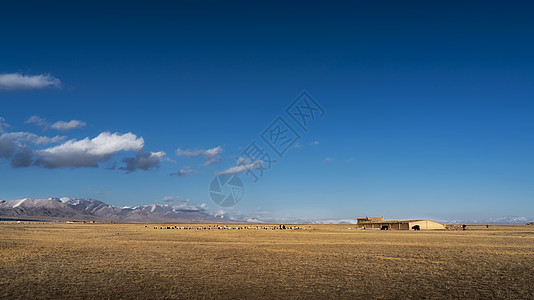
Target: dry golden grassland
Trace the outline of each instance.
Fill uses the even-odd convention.
[[[25,224],[5,223],[0,225],[0,299],[32,298],[37,299],[124,299],[149,298],[153,299],[230,298],[250,299],[293,298],[325,298],[444,299],[471,298],[534,299],[534,226],[510,226],[470,227],[465,231],[380,231],[348,230],[348,225],[304,225],[305,230],[202,230],[152,229],[158,225],[132,224]]]

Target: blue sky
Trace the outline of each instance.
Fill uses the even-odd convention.
[[[221,210],[211,200],[207,189],[214,175],[235,166],[244,149],[276,119],[305,90],[327,111],[311,123],[308,132],[300,131],[299,146],[290,148],[255,184],[252,176],[240,175],[245,185],[245,196],[233,209],[223,208],[224,214],[283,220],[353,219],[359,216],[383,215],[390,218],[474,219],[510,215],[534,217],[534,112],[533,6],[525,2],[452,1],[440,3],[418,2],[353,3],[349,1],[307,2],[229,2],[211,1],[113,2],[22,1],[2,4],[0,15],[1,40],[0,55],[0,117],[4,118],[0,130],[0,199],[45,198],[54,196],[91,197],[119,206],[161,203],[163,198],[181,196],[172,203],[188,200],[196,205],[207,204],[211,213]],[[27,163],[12,167],[16,157]],[[186,175],[170,176],[183,170]]]

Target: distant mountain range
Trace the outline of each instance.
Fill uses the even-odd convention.
[[[58,221],[75,220],[107,222],[152,222],[159,223],[163,222],[174,223],[200,223],[205,222],[214,223],[228,222],[279,223],[281,220],[260,220],[243,217],[238,218],[215,216],[205,213],[205,206],[181,205],[176,206],[156,204],[128,207],[121,207],[110,205],[98,200],[93,199],[64,197],[60,198],[36,199],[29,198],[6,201],[0,200],[0,220],[25,220]],[[447,224],[512,224],[523,225],[534,220],[525,217],[510,216],[478,220],[435,220]],[[347,219],[341,220],[323,220],[319,221],[299,220],[290,221],[286,220],[282,223],[336,224],[355,224],[357,220]]]
[[[18,200],[4,201],[0,200],[0,220],[6,219],[13,220],[31,220],[54,221],[79,220],[89,221],[91,220],[105,222],[113,221],[118,222],[172,222],[176,223],[209,222],[232,222],[226,218],[216,217],[208,214],[198,207],[182,207],[177,208],[170,205],[162,205],[158,204],[130,207],[119,207],[107,204],[101,201],[93,199],[77,198],[65,198],[34,199],[28,198]]]
[[[503,225],[507,224],[514,225],[524,225],[534,220],[525,217],[517,216],[506,216],[504,217],[499,217],[477,220],[457,220],[439,221],[447,224],[465,224],[496,225],[501,224]]]

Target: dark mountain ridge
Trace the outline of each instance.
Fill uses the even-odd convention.
[[[25,219],[52,221],[81,220],[87,221],[92,220],[96,221],[133,222],[172,222],[176,223],[181,222],[185,223],[216,222],[229,222],[230,220],[213,216],[205,212],[203,208],[199,207],[174,207],[170,205],[165,205],[155,204],[131,207],[121,207],[110,205],[96,199],[76,198],[71,198],[66,197],[62,198],[35,199],[29,198],[17,200],[4,201],[0,199],[0,218],[16,220]]]

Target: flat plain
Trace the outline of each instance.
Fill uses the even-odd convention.
[[[293,298],[298,299],[324,298],[339,299],[373,298],[388,299],[489,299],[534,299],[534,226],[468,226],[466,231],[385,231],[348,229],[351,225],[297,225],[305,228],[300,230],[235,229],[231,230],[195,230],[209,225],[114,224],[12,223],[0,223],[0,299],[190,299],[194,298],[281,299]],[[162,226],[193,226],[192,230],[170,229],[158,229]],[[225,224],[234,227],[242,225]]]

